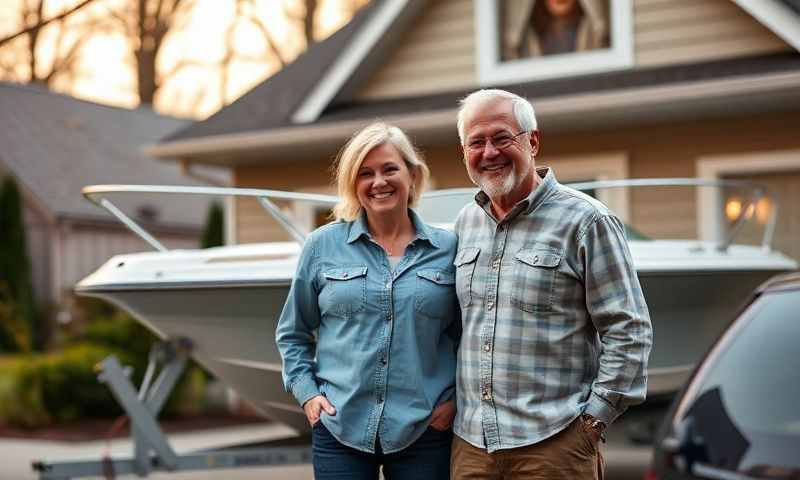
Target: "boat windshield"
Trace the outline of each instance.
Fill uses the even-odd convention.
[[[450,190],[436,191],[422,196],[416,210],[419,215],[428,223],[439,225],[452,225],[461,209],[470,202],[474,201],[474,197],[477,191],[476,189],[454,189]],[[626,235],[628,240],[644,241],[651,239],[630,225],[625,224]]]

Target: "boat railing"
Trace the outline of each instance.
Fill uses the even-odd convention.
[[[248,197],[255,198],[266,212],[274,218],[286,231],[293,239],[302,244],[307,234],[284,213],[275,202],[285,200],[307,202],[314,204],[333,207],[338,201],[338,197],[329,195],[281,191],[277,190],[221,187],[166,186],[146,185],[95,185],[82,188],[83,196],[96,205],[108,211],[134,233],[158,251],[169,251],[166,247],[107,198],[108,194],[131,193],[154,194],[175,194],[232,197]]]
[[[95,185],[82,188],[82,193],[89,201],[108,211],[128,228],[156,250],[163,251],[169,250],[133,219],[126,214],[107,198],[110,194],[129,193],[156,194],[180,194],[231,197],[254,197],[266,212],[276,220],[293,239],[300,243],[305,240],[307,233],[281,210],[275,201],[300,201],[332,208],[339,200],[337,196],[320,194],[292,192],[266,189],[211,187],[142,185]],[[683,186],[725,188],[745,188],[752,192],[745,206],[741,208],[727,235],[717,243],[717,250],[726,251],[743,226],[754,214],[757,203],[763,198],[768,198],[773,205],[760,243],[765,250],[771,249],[777,217],[778,204],[776,195],[762,186],[746,180],[682,178],[602,180],[566,184],[572,188],[583,191],[635,187],[664,187]],[[423,194],[423,202],[434,202],[439,214],[447,209],[443,203],[449,196],[464,201],[450,212],[449,222],[453,222],[459,209],[477,193],[477,188],[454,188],[433,191]]]

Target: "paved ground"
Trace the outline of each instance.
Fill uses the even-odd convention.
[[[61,442],[0,438],[0,480],[24,480],[37,478],[30,466],[32,461],[43,459],[50,461],[84,459],[99,459],[106,450],[106,442]],[[168,435],[172,446],[178,453],[250,443],[264,442],[293,436],[294,432],[286,427],[268,424],[258,424]],[[148,478],[156,480],[210,480],[214,479],[239,480],[312,480],[313,475],[309,465],[296,466],[226,470],[172,474],[155,474]],[[607,445],[603,446],[608,468],[606,477],[610,480],[642,480],[644,470],[650,459],[651,449],[644,447]],[[130,440],[116,439],[111,445],[111,457],[126,457],[131,455],[132,447]]]

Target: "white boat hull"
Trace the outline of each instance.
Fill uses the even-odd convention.
[[[192,355],[195,360],[249,401],[266,416],[300,430],[308,428],[301,409],[282,386],[280,357],[274,340],[276,323],[288,292],[298,250],[296,244],[263,244],[192,251],[132,254],[115,257],[94,274],[83,280],[75,289],[80,294],[102,298],[124,309],[162,338],[188,338],[193,346]],[[754,288],[772,275],[796,267],[793,262],[774,253],[766,254],[757,249],[736,247],[744,265],[748,254],[760,256],[760,268],[753,259],[749,266],[737,268],[713,251],[701,251],[685,242],[632,242],[632,251],[654,325],[655,339],[649,366],[649,395],[671,394],[681,387],[695,364],[732,318]],[[678,262],[678,252],[683,252],[684,258]]]

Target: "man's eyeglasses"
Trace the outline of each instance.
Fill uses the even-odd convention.
[[[507,132],[501,132],[489,138],[484,138],[486,137],[471,139],[464,147],[471,153],[482,153],[489,141],[496,149],[501,150],[508,148],[517,143],[516,138],[529,132],[524,131],[513,135]]]

